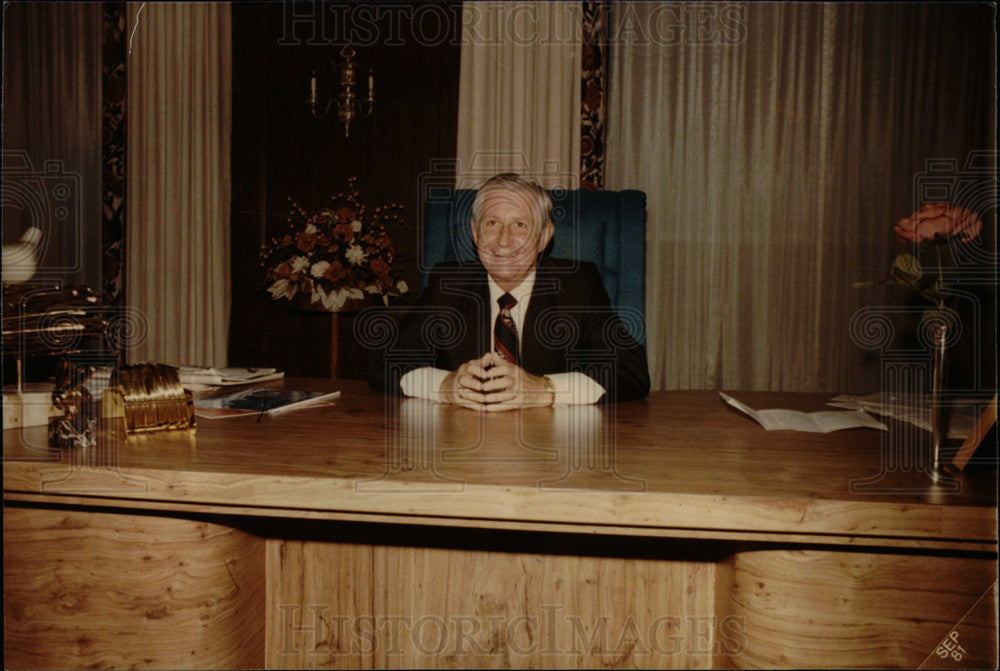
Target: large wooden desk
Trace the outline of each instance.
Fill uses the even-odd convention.
[[[656,392],[646,401],[609,407],[545,408],[492,416],[420,401],[387,399],[351,381],[298,381],[298,386],[335,384],[345,392],[336,405],[273,417],[200,420],[197,433],[171,432],[128,438],[107,431],[96,449],[61,454],[47,449],[42,428],[4,432],[4,606],[6,667],[589,667],[938,667],[996,665],[997,471],[970,471],[954,481],[933,485],[909,447],[925,435],[895,424],[889,433],[861,430],[824,435],[770,432],[725,408],[715,392]],[[826,395],[741,394],[753,406],[823,410]]]

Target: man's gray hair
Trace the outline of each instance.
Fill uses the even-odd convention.
[[[523,177],[515,173],[501,173],[485,181],[477,191],[473,204],[473,223],[478,222],[480,214],[486,194],[500,190],[526,197],[539,225],[539,230],[552,221],[553,204],[549,192],[532,180]]]

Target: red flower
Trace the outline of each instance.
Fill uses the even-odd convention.
[[[323,278],[331,282],[336,282],[343,278],[346,274],[346,271],[339,261],[333,261],[324,273]]]
[[[963,207],[951,207],[944,203],[927,204],[907,218],[901,219],[894,230],[900,240],[920,243],[925,240],[930,240],[939,235],[946,237],[953,236],[962,241],[968,241],[978,236],[982,228],[982,223],[977,214]]]
[[[348,224],[356,219],[357,213],[356,209],[346,205],[342,205],[334,210],[334,214],[339,222]]]
[[[316,243],[316,237],[306,232],[300,232],[296,238],[296,247],[305,254],[312,250]]]
[[[336,225],[333,229],[333,235],[341,239],[346,242],[351,242],[354,238],[354,232],[349,222],[347,223],[341,223]]]
[[[279,297],[289,298],[297,292],[309,294],[317,289],[317,281],[327,290],[362,289],[397,295],[397,279],[393,274],[394,253],[392,243],[383,224],[387,222],[402,223],[398,204],[375,208],[371,217],[366,219],[366,209],[359,204],[355,178],[350,178],[348,193],[335,196],[328,207],[310,213],[290,199],[291,213],[287,221],[288,230],[260,251],[261,266],[269,281],[288,280],[288,289]],[[345,258],[345,250],[351,250],[351,258],[362,263],[359,267]],[[312,269],[324,271],[319,279],[312,274]]]

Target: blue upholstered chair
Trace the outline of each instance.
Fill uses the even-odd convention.
[[[633,190],[613,191],[576,190],[572,191],[550,191],[553,201],[554,237],[546,253],[554,257],[576,259],[595,263],[601,274],[612,304],[618,311],[631,334],[641,343],[645,344],[645,192]],[[434,264],[445,261],[467,261],[477,258],[469,227],[475,190],[436,189],[429,194],[424,221],[421,278],[421,288],[425,287],[428,273]]]

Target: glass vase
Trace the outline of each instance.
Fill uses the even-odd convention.
[[[947,325],[933,325],[932,330],[932,367],[930,407],[931,413],[931,476],[934,481],[938,481],[943,475],[941,454],[945,436],[944,408],[945,380],[945,354],[947,335]]]

